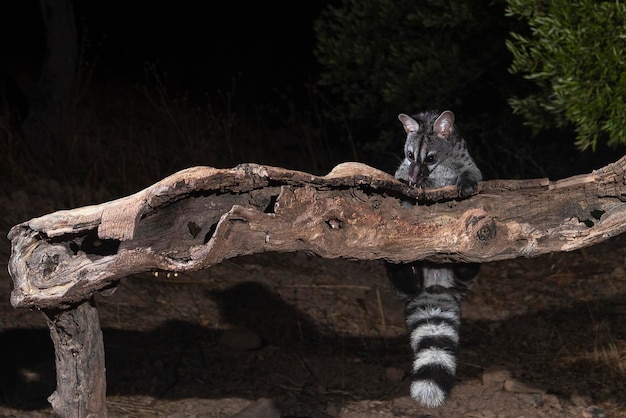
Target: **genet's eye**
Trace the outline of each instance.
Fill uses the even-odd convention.
[[[415,157],[413,151],[408,150],[406,154],[408,160],[413,162],[415,161]]]
[[[434,154],[429,154],[425,157],[424,162],[428,164],[430,164],[436,161],[436,154],[432,153]]]

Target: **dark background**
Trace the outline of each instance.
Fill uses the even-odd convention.
[[[313,55],[314,37],[312,23],[327,1],[311,1],[300,3],[285,1],[274,1],[269,3],[218,1],[203,3],[188,1],[177,2],[115,1],[78,1],[74,2],[78,34],[88,45],[87,56],[98,60],[97,75],[100,80],[111,79],[119,81],[144,82],[144,65],[153,62],[161,72],[166,73],[173,89],[192,92],[199,95],[229,88],[233,77],[239,77],[248,100],[266,99],[275,88],[300,87],[304,82],[315,79],[318,69]],[[36,72],[43,55],[44,38],[39,3],[35,0],[4,3],[0,12],[0,44],[4,68],[24,65],[20,69]]]
[[[426,109],[396,109],[387,127],[360,121],[347,128],[342,121],[331,119],[338,98],[318,83],[321,68],[314,56],[316,41],[313,23],[330,1],[215,2],[74,1],[79,42],[77,80],[70,111],[52,151],[54,158],[42,157],[38,149],[26,152],[21,125],[31,110],[29,105],[37,87],[45,45],[39,1],[32,0],[3,3],[0,7],[0,114],[4,114],[10,139],[0,137],[11,152],[2,166],[7,178],[16,178],[16,171],[56,176],[60,181],[104,185],[117,195],[130,193],[182,168],[197,165],[227,167],[249,161],[324,174],[341,161],[358,160],[393,173],[400,160],[404,133],[395,119],[396,112],[414,113]],[[534,138],[519,117],[488,116],[507,107],[503,91],[488,90],[492,80],[512,93],[523,89],[521,79],[509,76],[506,52],[501,60],[486,72],[480,89],[466,94],[463,107],[451,108],[457,115],[457,122],[486,178],[548,177],[555,179],[586,172],[616,160],[624,151],[602,147],[596,152],[579,152],[574,145],[575,131],[564,129],[545,132]],[[382,145],[378,141],[382,131],[391,132],[393,138]]]

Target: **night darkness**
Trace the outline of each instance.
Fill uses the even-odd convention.
[[[159,71],[166,72],[173,87],[183,91],[212,92],[229,87],[234,77],[239,79],[243,91],[253,100],[271,93],[273,89],[299,85],[315,76],[316,69],[313,54],[314,37],[312,23],[322,7],[321,1],[300,3],[286,1],[264,2],[243,2],[218,1],[209,3],[185,2],[174,5],[165,3],[144,3],[141,8],[136,2],[106,2],[97,7],[91,2],[82,2],[77,5],[77,14],[82,18],[91,38],[95,40],[103,38],[102,62],[117,77],[141,77],[145,62],[155,63]]]
[[[127,158],[161,162],[151,173],[140,173],[124,187],[126,193],[180,169],[194,165],[232,166],[245,160],[323,173],[337,163],[353,158],[339,147],[326,146],[320,158],[307,156],[316,150],[317,128],[313,127],[310,116],[306,115],[310,137],[306,146],[298,138],[304,125],[299,118],[310,109],[310,91],[318,78],[319,68],[313,53],[315,42],[313,23],[328,1],[291,2],[287,1],[261,2],[214,1],[209,3],[187,2],[168,3],[111,1],[107,2],[75,1],[74,6],[79,51],[77,72],[85,83],[77,107],[81,120],[95,125],[85,128],[98,137],[77,135],[74,126],[63,137],[74,136],[86,157],[74,162],[58,158],[51,170],[61,179],[87,177],[94,166],[102,166],[95,176],[115,188],[120,168],[111,167],[108,160],[121,160],[117,154],[131,154],[132,145],[126,144],[115,150],[115,141],[136,142],[135,148],[150,146],[151,150]],[[29,100],[36,88],[45,50],[45,39],[39,2],[31,0],[3,5],[0,11],[0,47],[4,52],[0,58],[0,87],[4,102],[14,115],[14,124],[18,127],[30,111]],[[174,135],[190,137],[213,136],[213,143],[183,144],[165,139],[155,140],[153,145],[134,136],[135,132],[153,129],[166,136],[163,128],[144,126],[148,118],[157,118],[162,124],[170,115],[146,115],[160,105],[161,94],[167,95],[167,106],[178,106],[175,111],[181,112],[183,102],[189,111],[184,116],[178,113]],[[224,138],[232,134],[247,138],[236,145],[224,145]],[[213,123],[217,127],[212,131],[189,131],[194,123],[198,125]],[[111,139],[105,138],[105,132],[122,130],[125,115],[131,126]],[[198,121],[199,108],[204,110],[206,121]],[[102,146],[114,155],[102,156]],[[71,173],[64,173],[58,167],[71,167]],[[92,160],[86,168],[84,160]]]
[[[233,78],[238,77],[250,99],[271,93],[273,89],[297,86],[316,77],[317,68],[313,53],[314,41],[313,22],[327,1],[311,1],[303,3],[276,1],[270,3],[218,1],[205,4],[191,1],[173,3],[109,1],[105,2],[77,1],[75,7],[78,36],[89,43],[87,58],[97,58],[96,75],[102,79],[107,77],[124,82],[143,82],[145,63],[154,64],[160,72],[167,73],[171,87],[183,91],[212,93],[220,89],[229,88]],[[4,5],[0,16],[4,67],[15,68],[14,65],[26,65],[34,73],[43,53],[43,34],[38,0],[28,0]]]
[[[71,178],[86,177],[91,166],[102,165],[95,175],[98,182],[114,181],[118,177],[108,160],[120,160],[115,153],[131,154],[132,150],[121,149],[114,141],[137,142],[138,147],[147,147],[148,139],[137,139],[134,132],[150,130],[140,124],[124,131],[118,127],[113,140],[104,138],[104,133],[121,124],[125,115],[131,124],[143,118],[150,104],[139,102],[137,96],[147,89],[154,97],[166,92],[169,107],[181,97],[190,109],[210,108],[216,129],[212,131],[183,132],[180,126],[191,126],[188,114],[177,120],[176,134],[185,137],[214,135],[212,144],[193,144],[155,140],[148,157],[144,150],[129,159],[164,160],[154,172],[141,174],[136,183],[143,186],[177,170],[193,165],[231,166],[247,160],[322,174],[341,161],[359,160],[391,172],[397,167],[403,135],[395,117],[398,112],[416,112],[424,109],[386,109],[394,125],[382,126],[360,121],[361,127],[345,126],[321,118],[319,96],[312,102],[311,93],[319,79],[321,68],[313,54],[316,43],[313,23],[330,1],[233,2],[229,1],[167,3],[139,1],[79,1],[74,2],[81,68],[77,70],[83,79],[90,77],[78,104],[83,121],[88,111],[94,120],[109,114],[119,114],[121,118],[97,121],[88,127],[71,127],[64,137],[73,137],[90,157],[89,167],[81,167],[83,158],[76,162],[59,159],[54,167],[72,167]],[[462,118],[461,128],[470,134],[468,142],[487,177],[562,177],[595,168],[614,160],[614,155],[580,154],[573,145],[572,131],[548,132],[537,141],[528,142],[529,132],[522,127],[520,118],[503,119],[496,115],[506,106],[506,95],[521,90],[507,71],[509,57],[505,53],[492,68],[487,68],[475,85],[467,90],[463,108],[453,108]],[[45,45],[39,1],[30,0],[2,4],[0,11],[0,84],[4,108],[15,112],[14,123],[17,127],[29,111],[28,101],[37,85]],[[503,147],[502,134],[524,139]],[[556,152],[565,163],[553,170],[551,156]],[[330,99],[325,110],[333,112],[332,93],[326,91],[323,100]],[[382,128],[390,132],[383,147],[378,141]],[[227,151],[223,141],[237,134],[242,141],[229,143]],[[76,134],[78,128],[96,133],[96,138]],[[151,115],[162,121],[173,115]],[[104,149],[114,155],[96,157]],[[156,123],[153,129],[166,135]],[[491,86],[499,82],[499,91]]]

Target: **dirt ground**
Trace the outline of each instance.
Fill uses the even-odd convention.
[[[228,260],[207,270],[175,276],[143,274],[124,279],[115,294],[97,297],[106,350],[109,417],[472,417],[626,417],[626,236],[618,236],[599,245],[574,252],[485,264],[463,304],[463,327],[457,384],[444,408],[422,409],[408,397],[411,356],[404,324],[403,306],[392,294],[382,263],[326,260],[302,253],[257,255]],[[8,303],[12,284],[6,269],[10,248],[7,240],[1,241],[0,301],[0,417],[53,417],[46,400],[55,388],[54,353],[42,313],[14,308]],[[0,200],[2,234],[19,221],[57,209],[50,190],[50,203],[30,204],[27,193],[16,190]]]

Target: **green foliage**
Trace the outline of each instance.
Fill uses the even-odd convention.
[[[523,74],[525,78],[534,82],[537,88],[533,93],[523,98],[515,97],[509,101],[515,112],[523,116],[535,132],[552,127],[561,127],[571,124],[577,129],[577,144],[580,149],[595,148],[599,140],[606,140],[610,146],[626,142],[626,4],[619,0],[606,1],[590,0],[508,0],[507,15],[517,17],[528,23],[529,34],[512,33],[506,45],[513,55],[512,73]]]
[[[419,2],[408,0],[342,0],[337,6],[327,7],[315,23],[317,38],[316,56],[323,67],[320,84],[330,89],[343,103],[341,111],[346,119],[360,121],[366,120],[377,129],[384,126],[400,112],[413,112],[429,109],[458,107],[463,95],[471,95],[472,83],[487,72],[505,49],[502,42],[480,42],[494,38],[493,32],[501,30],[502,25],[494,24],[492,16],[497,15],[504,22],[503,7],[497,2],[487,2],[483,0],[426,0]]]

